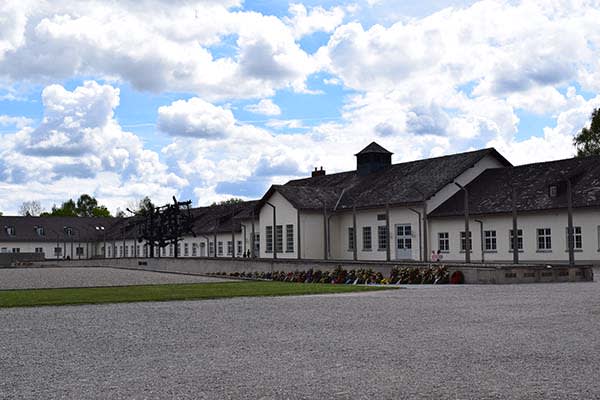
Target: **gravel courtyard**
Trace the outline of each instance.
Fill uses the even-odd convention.
[[[16,268],[0,269],[0,290],[13,289],[48,288],[81,287],[116,286],[187,283],[219,282],[224,280],[220,279],[198,276],[130,270],[111,268],[96,268],[92,267],[78,268]]]
[[[72,398],[136,399],[390,399],[413,398],[440,399],[600,399],[600,284],[594,283],[529,285],[420,287],[384,292],[338,295],[268,298],[242,298],[223,300],[29,308],[0,310],[0,399]]]

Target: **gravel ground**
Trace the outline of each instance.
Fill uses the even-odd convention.
[[[190,283],[219,282],[225,280],[221,279],[198,276],[121,269],[88,267],[84,268],[77,268],[18,268],[0,269],[0,290],[13,289],[47,288],[76,287],[119,286],[157,284]]]
[[[340,295],[214,300],[177,302],[29,308],[0,310],[0,398],[5,399],[126,399],[397,399],[410,398],[439,399],[600,399],[600,286],[596,282],[528,285],[418,287],[385,292]]]

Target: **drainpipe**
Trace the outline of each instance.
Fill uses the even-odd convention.
[[[512,191],[511,199],[512,201],[512,216],[513,236],[512,240],[513,248],[513,264],[519,264],[518,243],[518,237],[517,233],[518,229],[517,217],[516,196],[516,189],[511,181]]]
[[[422,244],[421,233],[422,232],[421,225],[422,216],[421,212],[415,209],[411,208],[408,209],[418,215],[418,219],[419,233],[420,231],[419,238],[419,246],[420,250],[422,248]],[[425,262],[427,261],[426,258],[423,257],[423,254],[420,254],[420,257],[421,261]]]
[[[232,249],[231,257],[234,258],[235,258],[236,243],[235,242],[235,234],[234,217],[234,213],[232,210],[231,221],[231,229],[232,247],[231,251]]]
[[[356,215],[356,208],[354,204],[352,209],[353,215],[353,260],[357,262],[357,236]]]
[[[460,184],[456,182],[453,183],[464,192],[464,206],[465,228],[465,263],[471,263],[470,255],[471,249],[469,237],[470,236],[469,223],[469,209],[468,192],[466,188]]]
[[[390,237],[391,237],[390,222],[390,210],[389,203],[386,203],[386,228],[387,232],[386,237],[386,259],[388,262],[391,261],[391,245],[390,247],[391,242]]]
[[[574,248],[574,239],[573,218],[572,195],[572,186],[570,177],[567,177],[567,201],[568,221],[568,225],[567,232],[568,236],[567,240],[569,257],[569,265],[573,267],[575,263]]]
[[[323,205],[323,213],[324,233],[324,260],[328,260],[328,247],[329,249],[328,242],[329,238],[328,231],[328,220],[327,213],[325,205]]]
[[[414,190],[418,192],[421,196],[422,205],[423,211],[423,230],[422,237],[423,235],[422,260],[426,263],[429,257],[428,248],[428,213],[427,208],[426,195],[421,190],[416,187],[413,187]]]
[[[297,259],[301,260],[301,236],[300,219],[301,221],[300,214],[300,209],[297,209]]]
[[[254,209],[252,212],[252,224],[251,235],[252,233],[251,242],[251,257],[254,258],[256,257],[255,250],[255,220]]]
[[[243,238],[242,245],[242,256],[245,256],[246,252],[246,245],[247,241],[246,238],[247,234],[247,230],[246,225],[242,224],[241,225]]]
[[[484,256],[484,246],[483,227],[483,221],[475,219],[474,221],[480,224],[480,239],[481,255],[481,259],[482,265],[485,261]]]
[[[265,202],[265,204],[269,205],[273,210],[272,234],[272,241],[273,259],[277,259],[276,237],[277,236],[276,229],[276,207],[272,204],[269,202]]]

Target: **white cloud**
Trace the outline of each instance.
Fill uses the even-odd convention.
[[[174,102],[168,106],[161,106],[158,110],[158,129],[173,136],[187,136],[206,139],[217,139],[222,138],[230,134],[234,124],[234,118],[231,111],[223,108],[215,106],[199,98],[194,97],[188,100],[179,100]]]
[[[18,116],[17,116],[0,115],[0,126],[14,126],[20,129],[30,125],[34,122],[29,118]]]
[[[114,109],[119,105],[119,90],[109,85],[101,85],[94,81],[87,82],[71,91],[59,85],[50,85],[43,90],[44,119],[36,126],[24,126],[15,133],[2,135],[4,145],[0,153],[0,196],[5,200],[0,205],[13,212],[24,199],[32,198],[43,199],[47,208],[85,192],[96,195],[100,201],[112,207],[123,206],[122,198],[138,198],[148,195],[159,200],[167,200],[188,184],[187,180],[169,171],[166,165],[161,162],[157,153],[144,148],[141,140],[134,134],[123,130],[114,118]],[[30,192],[29,196],[17,197],[24,192]]]
[[[244,109],[253,113],[271,116],[280,115],[281,111],[280,107],[276,104],[270,99],[260,99],[259,103],[246,106]]]
[[[333,7],[327,10],[320,6],[314,7],[308,10],[303,4],[297,3],[292,3],[289,7],[289,12],[293,17],[285,17],[284,21],[291,26],[296,39],[300,39],[304,36],[320,31],[327,32],[331,32],[342,23],[345,13],[341,7]]]
[[[291,28],[279,19],[253,12],[232,11],[231,7],[238,6],[240,2],[202,2],[193,4],[186,1],[169,3],[168,8],[156,1],[136,2],[115,2],[107,6],[102,2],[72,2],[65,0],[50,2],[12,2],[0,10],[0,27],[0,75],[13,80],[28,80],[42,83],[75,76],[92,76],[105,79],[129,82],[135,89],[158,92],[164,91],[195,92],[207,99],[266,97],[272,95],[277,88],[289,87],[303,91],[306,78],[314,69],[314,63],[295,41]],[[223,39],[232,35],[238,37],[232,53],[216,58],[211,54],[211,47],[220,45]]]

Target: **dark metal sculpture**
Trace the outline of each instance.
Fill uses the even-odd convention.
[[[138,236],[138,242],[145,242],[149,247],[149,257],[153,259],[155,246],[162,248],[172,244],[174,247],[174,257],[178,258],[178,241],[181,240],[183,235],[191,235],[196,238],[193,228],[194,218],[191,211],[191,201],[179,202],[173,195],[173,204],[167,204],[163,206],[143,210],[139,212],[134,212],[128,209],[129,212],[133,213],[132,224],[137,226]]]

